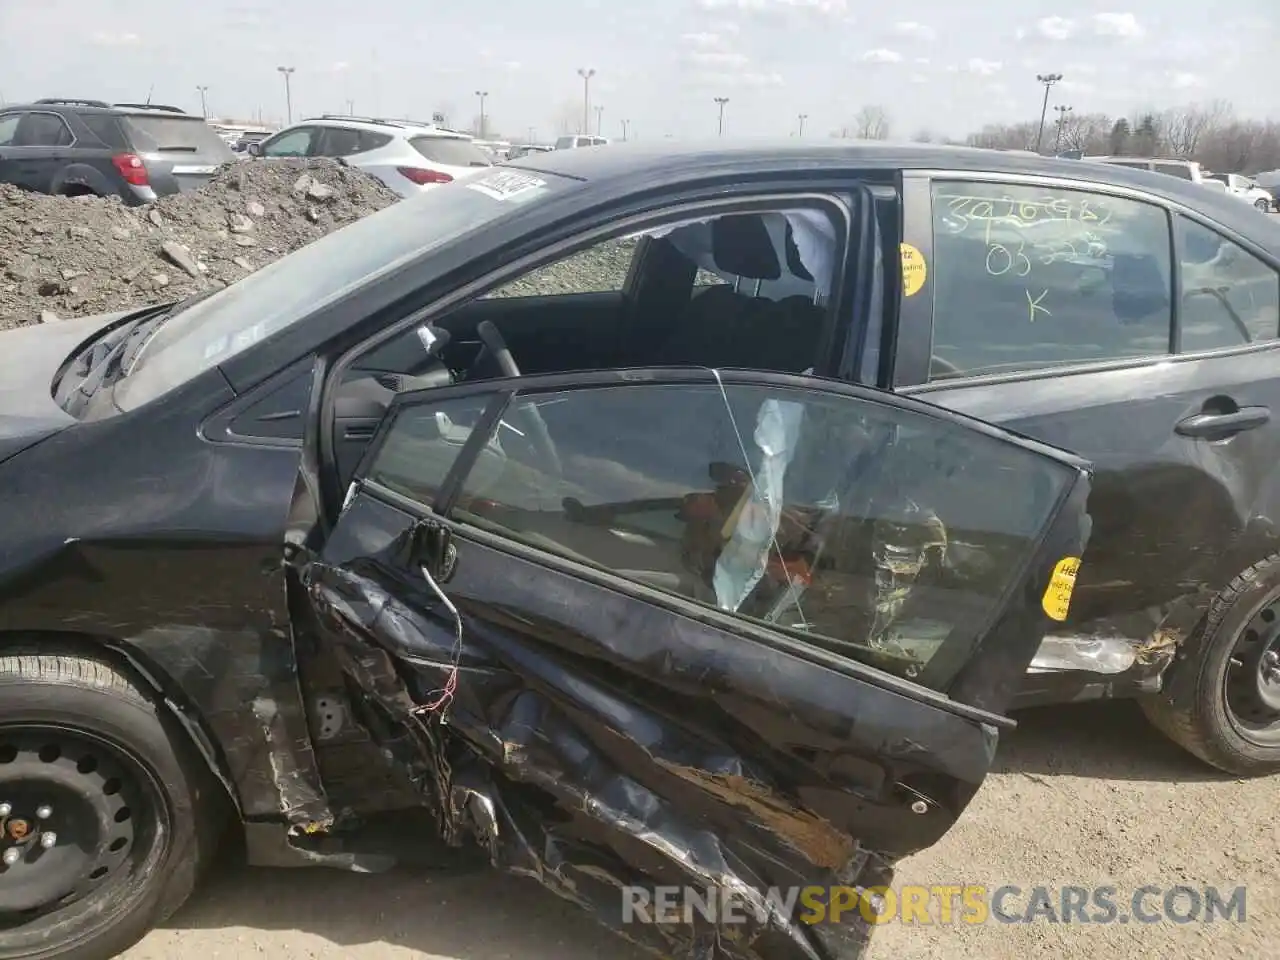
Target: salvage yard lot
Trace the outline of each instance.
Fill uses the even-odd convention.
[[[1262,958],[1274,956],[1280,929],[1280,820],[1275,816],[1276,778],[1237,782],[1200,764],[1152,731],[1132,703],[1034,710],[1018,716],[1022,726],[1002,743],[995,771],[955,830],[939,846],[901,864],[899,883],[1049,886],[1113,884],[1122,894],[1144,885],[1247,887],[1246,923],[1082,926],[1055,924],[923,927],[889,924],[874,936],[869,960],[913,960],[1061,958]],[[601,956],[630,960],[646,957],[531,881],[484,873],[450,877],[405,870],[379,876],[359,876],[327,870],[274,871],[225,868],[168,924],[123,956],[128,960],[162,960],[181,955],[220,960],[260,954],[326,960],[503,960],[592,960]]]

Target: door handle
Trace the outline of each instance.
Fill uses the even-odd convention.
[[[1256,428],[1269,423],[1271,414],[1269,408],[1264,406],[1250,406],[1240,408],[1232,412],[1214,413],[1201,413],[1188,417],[1177,423],[1174,430],[1178,435],[1191,438],[1212,440],[1225,439],[1244,431]]]

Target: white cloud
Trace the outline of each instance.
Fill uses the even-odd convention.
[[[992,61],[974,57],[970,59],[966,65],[966,69],[971,73],[982,76],[991,76],[1001,71],[1003,64],[998,61]]]
[[[913,63],[919,65],[929,65],[931,61],[929,57],[917,57],[913,59]]]
[[[914,21],[903,21],[894,24],[893,31],[897,35],[926,42],[934,40],[937,32],[931,27]]]
[[[1093,31],[1097,36],[1112,37],[1128,40],[1140,39],[1145,32],[1133,13],[1104,12],[1096,14],[1091,18]]]
[[[1172,88],[1180,90],[1186,90],[1203,86],[1204,82],[1203,78],[1196,74],[1188,72],[1177,71],[1169,74],[1169,83]]]
[[[100,31],[92,34],[89,39],[94,44],[100,46],[128,46],[140,43],[140,37],[136,33],[128,32],[117,33]]]
[[[1058,87],[1063,91],[1084,94],[1091,94],[1097,91],[1095,85],[1088,82],[1065,80],[1058,82]]]
[[[826,16],[844,16],[848,10],[848,0],[697,0],[699,6],[706,10],[713,11],[736,10],[750,14],[784,13],[790,11],[819,14]]]
[[[1093,76],[1097,74],[1098,69],[1094,64],[1080,62],[1068,63],[1064,68],[1063,71],[1066,76]]]
[[[330,72],[335,73],[339,73],[347,71],[350,67],[350,63],[346,61],[336,61],[330,67]]]
[[[908,78],[910,83],[915,84],[922,84],[927,83],[929,78],[924,73],[911,73]]]
[[[722,34],[711,32],[695,32],[682,34],[679,41],[687,46],[702,49],[716,49],[724,46],[725,42]]]
[[[725,50],[692,50],[685,53],[684,58],[686,62],[698,67],[719,68],[745,67],[749,62],[749,58],[745,55],[737,52]]]
[[[778,87],[784,84],[783,76],[775,72],[741,71],[742,72],[706,71],[693,76],[694,83],[704,87],[719,89]]]
[[[882,48],[866,50],[860,57],[863,62],[879,64],[894,64],[901,63],[903,59],[903,55],[895,51]]]
[[[1050,40],[1065,40],[1071,37],[1076,31],[1076,24],[1073,20],[1058,16],[1049,16],[1036,21],[1036,29],[1040,36]]]
[[[510,72],[515,72],[520,70],[523,65],[521,61],[514,60],[510,60],[503,63],[503,68]]]

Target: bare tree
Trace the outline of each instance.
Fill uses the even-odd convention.
[[[871,140],[884,140],[888,138],[890,130],[890,123],[888,114],[884,107],[877,105],[867,105],[860,109],[854,118],[853,125],[857,138]]]
[[[1202,142],[1223,127],[1233,116],[1231,105],[1224,100],[1217,100],[1205,105],[1190,105],[1166,110],[1160,115],[1161,126],[1165,144],[1176,156],[1187,157],[1194,155]]]

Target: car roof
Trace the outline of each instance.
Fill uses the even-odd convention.
[[[456,131],[448,130],[426,122],[412,120],[356,117],[333,115],[322,115],[317,117],[306,118],[284,128],[280,132],[306,126],[324,125],[342,129],[364,130],[385,133],[402,133],[406,136],[428,136],[452,139],[472,140],[468,135]]]
[[[7,111],[71,112],[77,114],[100,114],[134,116],[152,116],[191,120],[207,123],[205,118],[172,106],[158,104],[112,103],[89,99],[65,98],[49,98],[51,99],[22,103],[6,103],[0,109]]]
[[[1196,183],[1165,174],[1111,164],[963,146],[854,140],[801,144],[791,141],[737,141],[716,139],[708,141],[633,141],[611,144],[609,150],[564,150],[526,154],[503,165],[560,175],[583,181],[610,193],[632,192],[649,182],[660,187],[681,180],[694,181],[814,173],[838,173],[866,167],[889,171],[934,170],[1052,177],[1075,181],[1086,187],[1090,183],[1134,189],[1195,209],[1241,234],[1263,240],[1280,252],[1280,223],[1261,217],[1250,207]]]

